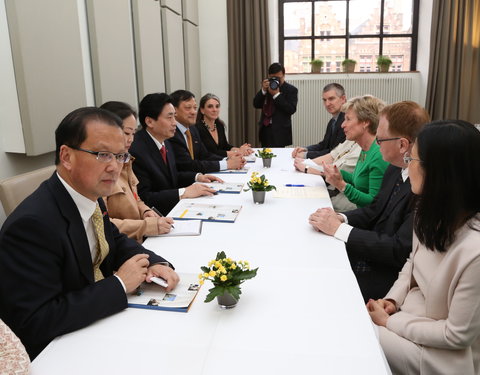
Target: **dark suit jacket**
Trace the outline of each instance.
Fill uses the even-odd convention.
[[[333,125],[330,123],[328,124],[325,135],[323,140],[317,144],[308,146],[307,158],[313,159],[314,158],[330,153],[336,146],[345,141],[345,134],[341,126],[344,120],[344,113],[340,112],[335,123],[335,129],[333,129]]]
[[[348,223],[354,227],[350,234],[346,247],[348,255],[356,276],[365,301],[370,298],[374,299],[383,298],[393,284],[410,253],[412,248],[413,220],[411,203],[412,195],[410,184],[408,179],[400,186],[400,190],[393,199],[388,213],[386,207],[395,186],[396,181],[401,173],[401,169],[390,164],[386,170],[380,191],[372,203],[368,206],[344,213],[348,219]],[[363,272],[355,272],[355,266],[358,261],[365,261],[370,270]]]
[[[137,188],[141,199],[149,206],[153,206],[159,210],[163,215],[167,215],[179,200],[178,188],[185,187],[191,185],[195,180],[196,173],[192,172],[177,172],[175,153],[168,139],[164,142],[167,152],[168,167],[164,162],[157,146],[147,131],[142,129],[136,135],[129,151],[135,158],[133,164],[133,170],[139,181]]]
[[[225,132],[225,127],[222,122],[218,121],[216,123],[218,138],[219,143],[217,144],[211,134],[209,130],[201,122],[196,124],[195,127],[198,131],[203,144],[209,152],[223,157],[227,157],[227,151],[231,150],[233,146],[228,143]]]
[[[191,133],[195,159],[192,161],[185,139],[178,126],[174,136],[170,139],[176,158],[178,171],[192,171],[202,173],[208,173],[220,171],[220,166],[219,161],[224,159],[220,156],[212,153],[207,150],[201,139],[198,129],[194,125],[189,128]]]
[[[271,124],[274,140],[274,145],[269,145],[262,141],[262,131],[264,127],[263,123],[264,113],[262,112],[259,122],[260,128],[260,140],[265,147],[283,147],[292,144],[292,125],[291,116],[296,112],[298,99],[298,89],[294,86],[286,82],[284,82],[280,87],[281,94],[275,99],[273,101],[274,107]],[[264,96],[262,90],[259,90],[254,98],[253,102],[254,108],[262,109],[267,95],[271,95],[268,93]]]
[[[108,215],[104,215],[105,234],[110,250],[100,267],[105,279],[95,283],[91,255],[86,234],[82,220],[76,205],[55,172],[51,178],[41,184],[39,188],[22,202],[18,207],[7,219],[0,232],[0,317],[8,324],[21,340],[33,360],[54,337],[85,327],[97,320],[118,312],[127,307],[127,297],[119,280],[112,275],[127,260],[137,253],[149,253],[152,264],[166,260],[145,249],[135,241],[120,233],[110,221]],[[100,199],[101,210],[105,210],[104,202]]]

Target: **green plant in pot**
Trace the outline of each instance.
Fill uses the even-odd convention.
[[[342,65],[344,69],[344,72],[349,73],[353,73],[355,69],[356,61],[352,59],[346,59],[342,61]]]
[[[320,73],[322,68],[324,64],[322,60],[318,59],[315,59],[310,62],[311,66],[311,72],[314,73]]]
[[[377,64],[380,72],[388,72],[389,68],[392,63],[391,59],[387,56],[378,56],[377,60]]]

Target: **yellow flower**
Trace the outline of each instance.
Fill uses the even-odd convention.
[[[220,278],[221,281],[226,281],[228,279],[226,275],[222,275]]]
[[[199,279],[201,280],[203,276],[203,273],[200,273],[198,276]]]
[[[208,267],[211,267],[215,262],[215,260],[211,260],[210,262],[209,260]]]
[[[215,266],[217,269],[221,267],[221,263],[218,261],[216,261],[215,264]]]
[[[217,273],[213,270],[212,269],[209,273],[209,276],[214,277],[215,277]]]
[[[226,258],[226,261],[231,264],[232,263],[232,259],[230,258]]]
[[[209,277],[210,276],[209,273],[204,273],[203,275],[203,279],[204,277],[205,279]]]
[[[264,185],[265,187],[269,186],[269,184],[267,180],[265,180]]]
[[[266,148],[264,151],[264,152],[269,153],[273,152],[272,151],[270,148]]]
[[[223,274],[226,274],[227,272],[225,267],[223,266],[221,267],[220,267],[218,271]]]
[[[235,263],[232,263],[230,267],[232,270],[236,269],[237,267]]]
[[[202,279],[199,281],[200,285],[203,285],[204,284],[204,280]]]

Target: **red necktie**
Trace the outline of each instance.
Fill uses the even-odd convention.
[[[166,148],[167,147],[163,146],[162,147],[160,150],[161,155],[163,160],[166,165],[167,163],[167,161]]]

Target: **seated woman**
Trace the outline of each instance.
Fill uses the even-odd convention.
[[[139,197],[137,193],[138,180],[132,170],[132,165],[134,158],[132,157],[130,161],[124,164],[121,174],[111,195],[104,198],[111,221],[118,227],[119,231],[136,240],[141,243],[144,236],[157,235],[170,232],[173,222],[172,218],[161,217],[145,204]],[[126,151],[128,151],[133,141],[137,125],[136,113],[128,104],[121,102],[111,101],[105,103],[100,107],[114,113],[123,120],[123,128],[125,136],[126,146]]]
[[[208,93],[201,98],[199,105],[199,109],[197,113],[197,117],[196,126],[199,131],[201,139],[208,151],[219,155],[223,157],[230,156],[239,153],[245,157],[254,152],[251,148],[250,144],[244,144],[238,148],[234,147],[228,143],[226,136],[224,122],[219,118],[220,106],[220,100],[216,95]]]
[[[353,141],[358,144],[361,149],[355,168],[352,173],[345,170],[340,170],[336,165],[328,164],[322,161],[323,171],[326,182],[334,187],[344,194],[348,201],[359,207],[365,206],[371,203],[378,192],[382,183],[385,170],[389,164],[382,159],[379,146],[376,142],[375,138],[378,125],[379,112],[383,109],[384,104],[381,100],[370,95],[366,95],[350,99],[342,108],[345,113],[345,119],[342,125],[346,136],[346,140]],[[335,210],[339,210],[343,207],[334,207]]]
[[[302,172],[324,176],[322,163],[335,165],[339,170],[343,170],[349,172],[353,172],[357,163],[361,150],[360,146],[356,142],[347,140],[333,149],[330,153],[321,156],[311,160],[314,163],[309,163],[302,158],[295,158],[294,164],[297,170]],[[338,212],[343,212],[357,208],[357,205],[349,201],[346,195],[331,185],[327,186],[334,209]]]
[[[416,195],[412,252],[394,285],[383,299],[368,302],[367,307],[373,322],[378,326],[380,342],[393,373],[426,374],[478,374],[480,370],[480,197],[480,133],[472,124],[461,121],[438,121],[426,125],[420,132],[410,155],[405,155],[412,192]]]
[[[0,318],[0,374],[28,375],[30,371],[30,360],[24,346],[18,338],[4,322]]]

